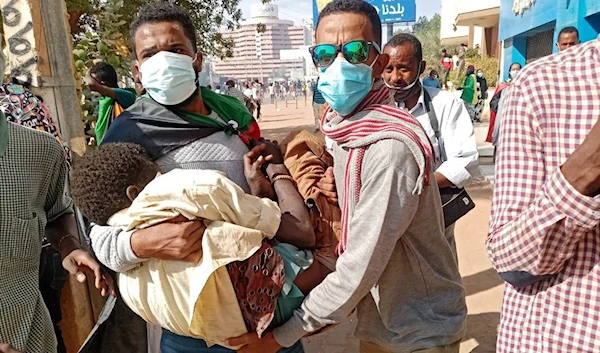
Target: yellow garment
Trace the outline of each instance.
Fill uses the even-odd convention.
[[[247,333],[241,311],[225,265],[232,262],[245,260],[259,249],[264,238],[273,238],[280,224],[281,213],[276,203],[267,199],[262,199],[249,195],[219,172],[198,170],[175,170],[159,176],[146,186],[129,208],[118,213],[111,217],[109,224],[123,227],[128,230],[144,228],[169,220],[181,214],[189,219],[203,218],[207,227],[202,242],[203,259],[196,265],[185,262],[152,259],[143,263],[138,267],[119,275],[119,284],[122,297],[129,307],[146,321],[160,326],[180,335],[204,339],[208,345],[217,344],[230,348],[225,343],[226,339]]]

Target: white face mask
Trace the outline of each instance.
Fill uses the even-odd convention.
[[[513,70],[509,72],[510,78],[515,79],[519,71],[520,70]]]
[[[181,103],[188,99],[198,88],[196,81],[196,73],[193,66],[193,59],[189,56],[165,51],[161,51],[145,61],[140,67],[141,75],[141,82],[143,86],[152,98],[157,102],[163,105],[176,105]]]

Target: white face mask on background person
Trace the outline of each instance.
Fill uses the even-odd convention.
[[[513,70],[509,72],[510,77],[511,79],[515,79],[519,71],[520,70]]]
[[[145,61],[140,67],[141,77],[141,83],[152,99],[163,105],[177,105],[187,100],[198,88],[196,81],[196,72],[193,65],[194,61],[191,56],[164,51],[161,51]]]

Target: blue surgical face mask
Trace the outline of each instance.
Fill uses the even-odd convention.
[[[377,61],[377,57],[370,66],[365,64],[352,64],[342,57],[337,57],[331,65],[325,68],[319,69],[319,78],[318,89],[322,94],[325,100],[334,111],[343,116],[350,114],[363,100],[367,95],[371,89],[373,84],[372,71],[372,65]]]
[[[181,103],[190,97],[198,88],[196,81],[196,73],[193,64],[193,60],[191,56],[165,51],[161,51],[145,61],[140,67],[142,85],[153,99],[160,104],[165,105],[176,105]]]

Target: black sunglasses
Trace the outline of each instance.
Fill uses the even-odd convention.
[[[359,40],[354,40],[341,45],[325,44],[317,45],[309,48],[314,64],[318,67],[322,68],[330,66],[334,61],[338,54],[341,52],[347,61],[352,64],[358,64],[366,62],[368,60],[370,47],[372,47],[376,50],[378,54],[381,53],[381,49],[377,43],[371,41]]]

